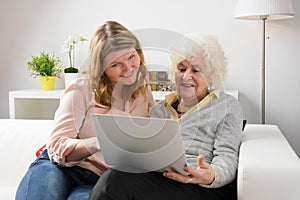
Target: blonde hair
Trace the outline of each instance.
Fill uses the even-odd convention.
[[[138,40],[129,30],[117,22],[113,21],[107,21],[106,23],[98,28],[91,39],[87,64],[89,68],[83,73],[91,79],[92,88],[95,92],[95,100],[96,102],[106,106],[111,107],[113,89],[109,79],[104,72],[104,60],[107,55],[111,52],[117,51],[128,48],[135,48],[140,58],[140,65],[139,70],[137,75],[137,79],[135,83],[131,85],[124,85],[121,91],[121,97],[127,100],[131,98],[135,98],[141,92],[146,99],[146,91],[148,82],[147,77],[147,70],[145,65],[145,61],[140,42]]]
[[[226,73],[227,59],[224,54],[224,52],[221,46],[215,37],[211,35],[208,35],[191,33],[183,36],[180,40],[175,43],[171,49],[171,53],[170,60],[172,66],[175,67],[184,60],[189,60],[198,56],[202,56],[204,60],[205,65],[210,72],[209,75],[209,81],[208,85],[209,89],[221,89],[226,78]]]

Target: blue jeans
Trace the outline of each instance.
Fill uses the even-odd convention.
[[[40,199],[47,200],[62,200],[66,199],[70,200],[81,199],[79,200],[89,199],[89,195],[93,187],[96,183],[99,178],[100,177],[89,170],[77,166],[73,167],[62,167],[50,161],[48,155],[47,150],[44,150],[40,156],[31,164],[28,170],[19,185],[16,194],[16,200],[36,200]]]

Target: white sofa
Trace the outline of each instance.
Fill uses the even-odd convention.
[[[238,200],[281,200],[285,199],[292,200],[300,200],[300,163],[299,159],[279,129],[276,125],[259,125],[247,124],[243,136],[243,141],[240,151],[240,159],[238,173]],[[49,120],[24,120],[0,119],[0,156],[1,160],[0,171],[0,200],[10,200],[14,199],[16,189],[19,182],[30,164],[35,158],[35,152],[48,141],[53,121]]]

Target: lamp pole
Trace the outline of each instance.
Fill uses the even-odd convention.
[[[262,48],[262,62],[261,81],[262,79],[261,86],[261,123],[264,124],[265,124],[265,63],[266,65],[265,56],[266,39],[265,36],[265,26],[267,18],[268,17],[264,16],[261,18],[263,22],[262,39],[263,43]]]

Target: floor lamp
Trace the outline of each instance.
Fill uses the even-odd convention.
[[[266,38],[265,25],[267,20],[277,20],[288,19],[294,17],[294,14],[292,5],[291,0],[238,0],[234,17],[235,19],[248,20],[261,20],[263,25],[262,36],[262,42],[263,40],[262,49],[262,55],[261,60],[262,58],[261,65],[262,65],[261,72],[261,81],[262,79],[261,86],[261,123],[265,125],[265,62],[265,58],[266,52],[265,48],[266,44]]]

